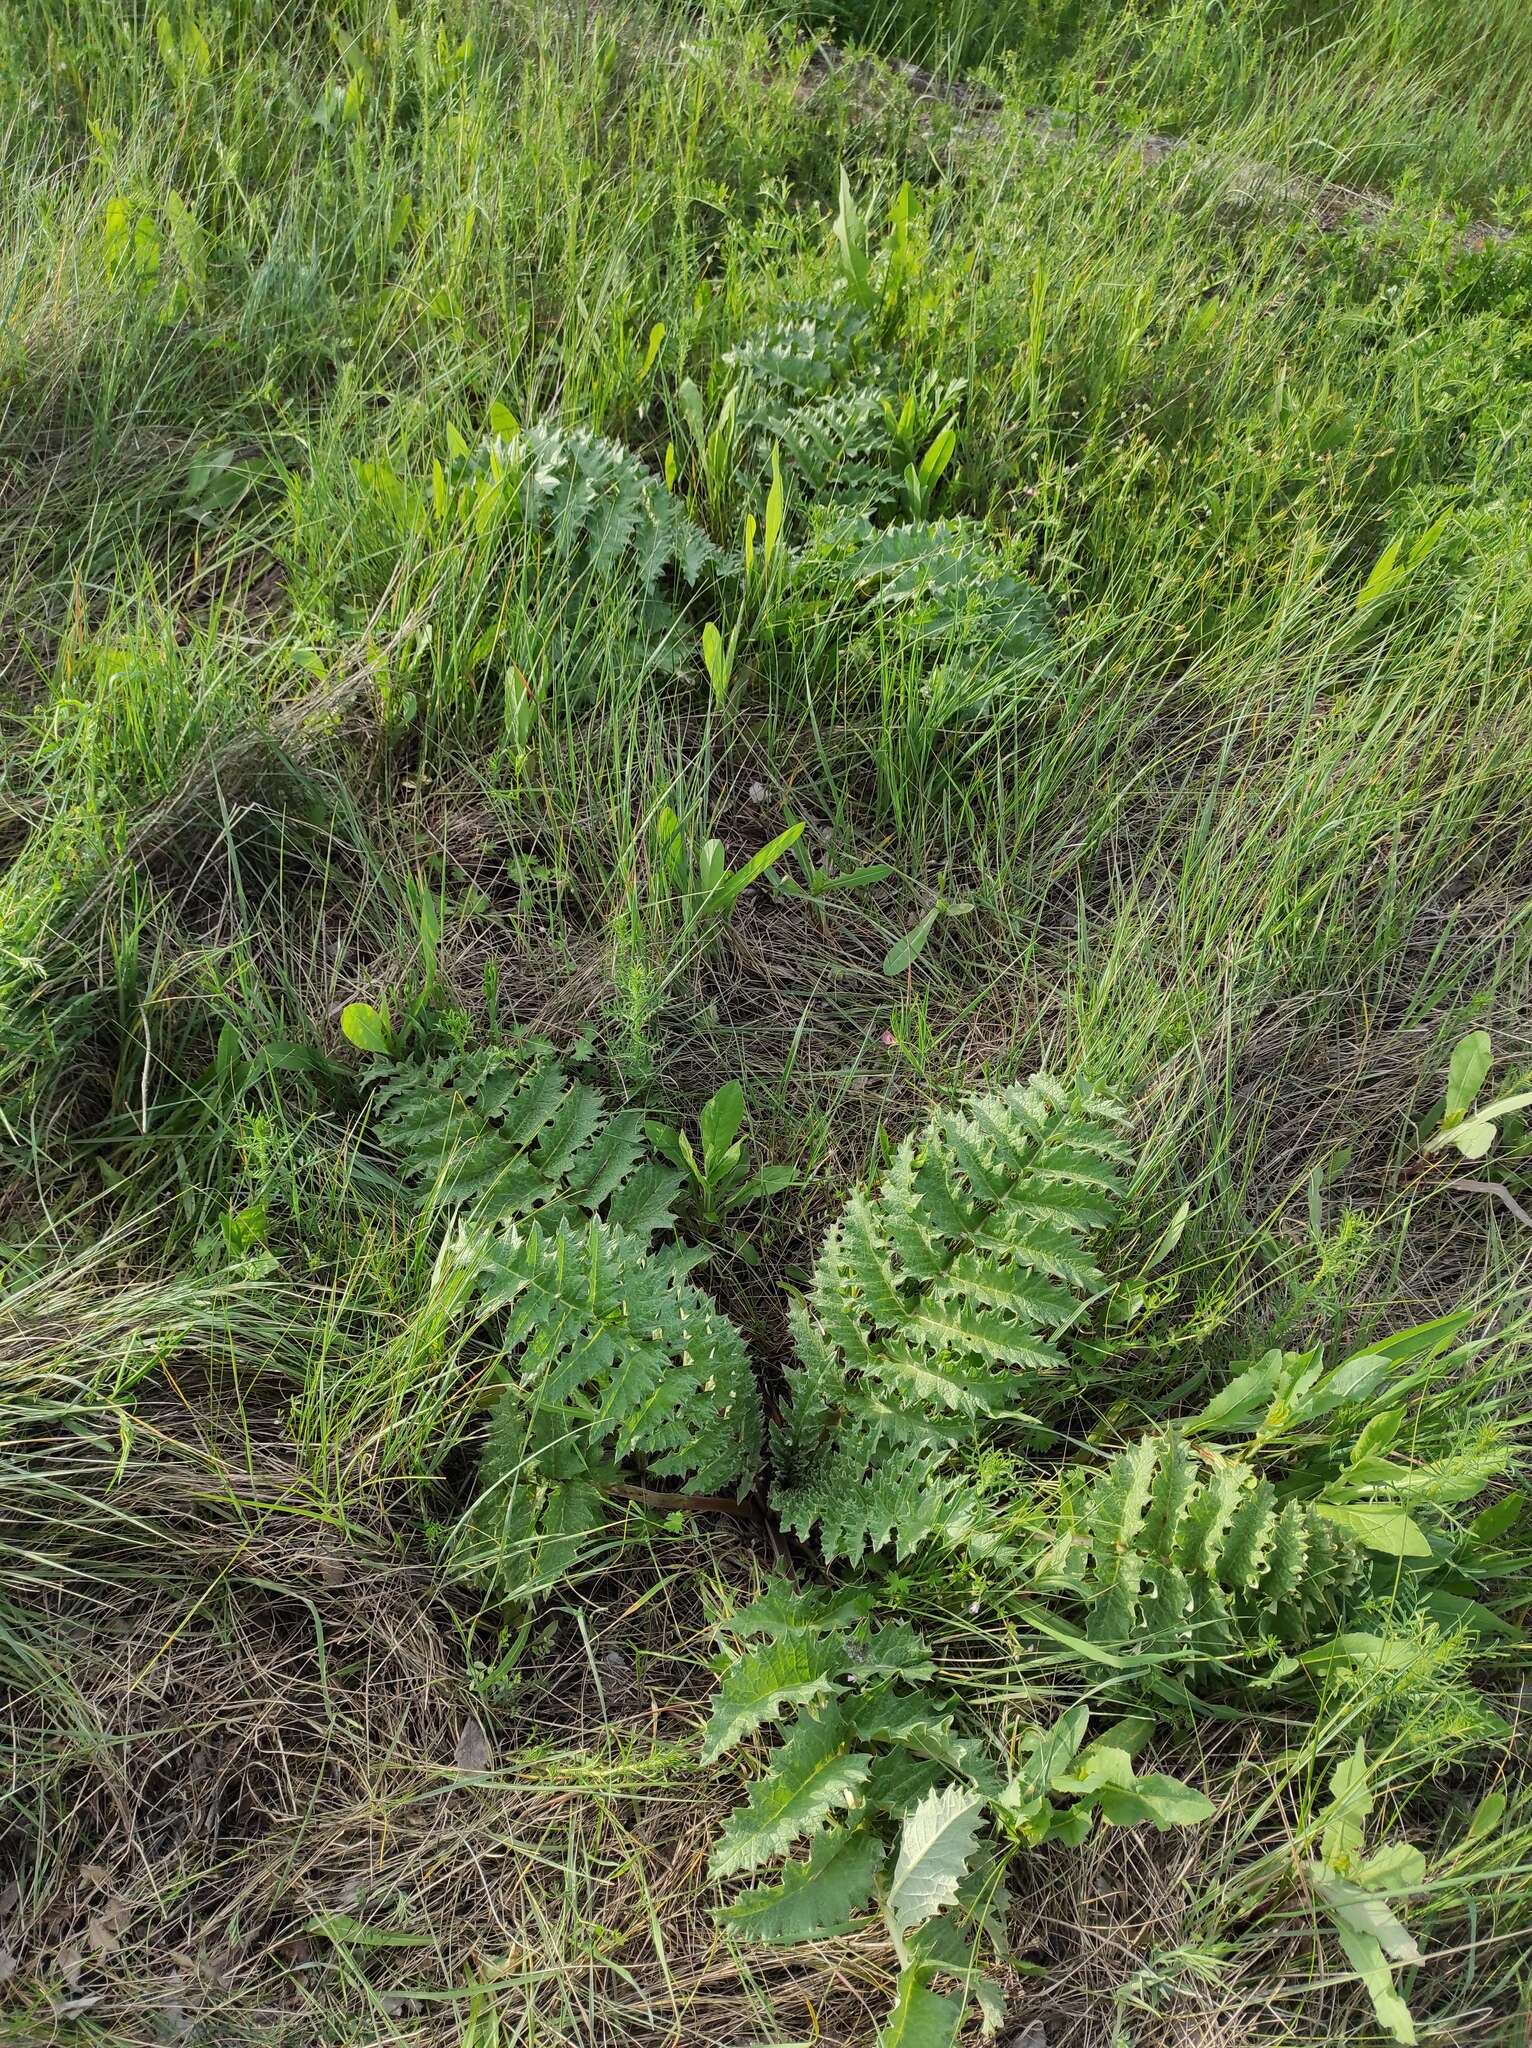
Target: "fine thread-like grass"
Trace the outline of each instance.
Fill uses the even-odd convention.
[[[1476,1166],[1426,1155],[1455,1040],[1482,1024],[1508,1089],[1530,1064],[1532,812],[1529,29],[1511,1],[797,10],[345,5],[299,16],[261,0],[152,11],[79,0],[16,0],[0,28],[0,1659],[7,1696],[0,2033],[19,2042],[869,2043],[896,1967],[876,1935],[775,1954],[734,1945],[712,1919],[709,1841],[748,1771],[697,1763],[714,1618],[777,1564],[815,1574],[760,1510],[686,1523],[628,1502],[579,1574],[530,1615],[451,1578],[442,1543],[468,1502],[495,1364],[491,1338],[462,1325],[450,1263],[372,1134],[344,1005],[384,1005],[406,1048],[525,1029],[589,1058],[609,1096],[689,1128],[722,1081],[744,1082],[752,1153],[795,1166],[798,1182],[710,1249],[704,1280],[747,1336],[771,1413],[790,1346],[783,1313],[846,1189],[956,1090],[1032,1070],[1085,1071],[1135,1107],[1124,1271],[1186,1204],[1185,1232],[1073,1426],[1083,1445],[1185,1410],[1268,1344],[1360,1344],[1461,1304],[1487,1344],[1460,1382],[1460,1430],[1522,1431],[1529,1206],[1516,1132]],[[1397,1637],[1394,1669],[1168,1705],[1154,1755],[1218,1801],[1205,1828],[1033,1853],[1017,1888],[1008,2025],[1040,2019],[1054,2043],[1373,2041],[1372,2011],[1301,1878],[1335,1763],[1366,1736],[1384,1836],[1418,1842],[1429,1876],[1405,1910],[1427,1962],[1402,1973],[1422,2040],[1509,2044],[1523,2023],[1532,1868],[1520,1644]],[[843,164],[880,264],[907,179],[909,274],[887,336],[892,391],[962,386],[939,506],[1044,595],[1057,649],[963,724],[934,717],[930,647],[869,602],[746,601],[742,574],[712,567],[646,615],[631,580],[435,513],[435,474],[509,415],[609,435],[662,476],[725,551],[766,520],[766,475],[751,455],[707,475],[682,387],[717,421],[741,342],[841,290],[833,225]],[[1113,1687],[1039,1626],[1032,1595],[916,1565],[896,1590],[968,1711],[1003,1750],[1076,1696],[1109,1714]],[[761,879],[725,919],[702,916],[665,863],[665,814],[738,866],[792,820],[823,872],[888,871],[820,902]],[[801,29],[820,22],[890,58],[986,73],[1003,97],[993,121],[917,97],[894,63],[817,67]],[[1228,169],[1250,161],[1378,191],[1387,217],[1330,227]],[[709,687],[700,632],[744,620],[727,692]],[[1364,596],[1384,550],[1427,538],[1397,584]],[[427,509],[401,524],[378,493],[384,461]],[[1195,143],[1155,164],[1116,138],[1141,128]],[[1523,231],[1465,254],[1454,212]],[[816,506],[789,472],[785,533],[799,547]],[[1035,106],[1079,123],[1042,143]],[[884,962],[936,910],[907,966]]]

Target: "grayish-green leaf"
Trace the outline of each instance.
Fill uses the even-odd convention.
[[[966,1785],[953,1784],[931,1791],[909,1814],[901,1833],[897,1859],[885,1907],[891,1926],[900,1936],[953,1903],[974,1851],[985,1801]]]

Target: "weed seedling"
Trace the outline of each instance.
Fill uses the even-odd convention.
[[[710,1237],[724,1229],[734,1212],[787,1190],[796,1178],[791,1167],[770,1163],[751,1169],[740,1133],[745,1120],[745,1098],[740,1084],[731,1081],[718,1090],[703,1108],[699,1121],[700,1157],[685,1129],[650,1120],[643,1126],[652,1148],[686,1175],[686,1195],[696,1224]]]

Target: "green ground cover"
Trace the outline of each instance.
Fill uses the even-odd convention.
[[[0,2038],[32,2044],[767,2044],[1521,2042],[1532,1926],[1525,1469],[1532,845],[1532,21],[1508,0],[787,9],[202,1],[193,9],[14,0],[0,27],[0,1662],[5,1697]]]

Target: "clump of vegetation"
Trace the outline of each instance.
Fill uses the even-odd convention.
[[[721,1909],[720,1924],[752,1941],[792,1945],[855,1932],[876,1906],[901,1967],[884,2039],[956,2040],[967,2004],[933,1983],[957,1978],[996,2025],[1005,2005],[979,1954],[1006,1951],[1002,1857],[979,1841],[986,1824],[1019,1846],[1083,1838],[1092,1822],[1190,1824],[1214,1813],[1206,1796],[1161,1773],[1136,1776],[1132,1760],[1155,1726],[1140,1714],[1083,1749],[1088,1707],[1027,1735],[1018,1773],[974,1730],[926,1644],[906,1622],[871,1623],[899,1590],[879,1553],[917,1565],[928,1599],[950,1600],[965,1560],[1021,1578],[1062,1608],[1055,1630],[1086,1659],[1105,1653],[1119,1694],[1161,1697],[1167,1676],[1194,1673],[1202,1690],[1313,1680],[1382,1660],[1415,1617],[1467,1638],[1503,1635],[1510,1622],[1460,1589],[1496,1572],[1476,1527],[1455,1530],[1452,1517],[1509,1469],[1507,1442],[1440,1432],[1442,1404],[1472,1353],[1454,1347],[1467,1318],[1449,1315],[1327,1368],[1320,1353],[1273,1350],[1182,1420],[1087,1457],[1067,1448],[1067,1413],[1085,1393],[1060,1340],[1108,1290],[1091,1248],[1119,1219],[1130,1160],[1120,1108],[1084,1083],[1068,1091],[1043,1074],[999,1094],[978,1095],[902,1143],[876,1193],[854,1192],[832,1229],[793,1322],[799,1361],[786,1378],[771,1501],[784,1526],[860,1570],[841,1591],[796,1592],[781,1581],[723,1623],[720,1683],[701,1751],[712,1762],[792,1712],[793,1726],[718,1837],[709,1866],[716,1880],[784,1864]],[[492,1413],[458,1561],[520,1607],[570,1580],[612,1509],[637,1480],[746,1491],[761,1458],[760,1403],[740,1335],[683,1276],[698,1255],[648,1241],[670,1223],[680,1175],[640,1166],[637,1121],[603,1118],[601,1098],[542,1055],[530,1070],[502,1052],[387,1069],[381,1128],[435,1206],[458,1206],[447,1256],[468,1278],[459,1298],[500,1347],[506,1382]],[[1350,1868],[1331,1823],[1315,1882],[1382,2021],[1405,2040],[1414,2026],[1387,1964],[1420,1958],[1374,1895],[1422,1876],[1416,1850]],[[706,1195],[744,1116],[737,1088],[704,1111],[703,1160],[663,1125],[649,1131]],[[1245,1456],[1212,1440],[1250,1437]]]
[[[948,1546],[986,1545],[985,1510],[976,1482],[985,1425],[1029,1409],[1066,1364],[1056,1338],[1081,1312],[1083,1294],[1102,1280],[1081,1238],[1111,1222],[1128,1150],[1113,1128],[1122,1114],[1091,1090],[1071,1097],[1041,1076],[1000,1096],[980,1097],[903,1143],[874,1200],[856,1194],[829,1234],[815,1270],[813,1295],[793,1320],[799,1360],[788,1376],[789,1403],[775,1447],[778,1509],[789,1529],[816,1537],[829,1561],[892,1545],[901,1556],[936,1536]]]
[[[382,1136],[432,1213],[454,1215],[442,1292],[475,1326],[493,1326],[500,1356],[478,1488],[457,1543],[467,1563],[489,1572],[508,1601],[523,1602],[568,1578],[611,1516],[608,1491],[624,1474],[702,1491],[749,1490],[759,1459],[762,1421],[753,1372],[739,1332],[685,1276],[697,1257],[671,1235],[682,1175],[647,1158],[637,1113],[606,1114],[600,1093],[536,1051],[529,1061],[494,1051],[380,1066],[375,1097]]]
[[[1005,1841],[1032,1848],[1052,1838],[1078,1844],[1098,1817],[1111,1825],[1194,1823],[1214,1812],[1206,1797],[1162,1774],[1135,1775],[1132,1757],[1154,1730],[1150,1720],[1122,1721],[1087,1745],[1088,1709],[1079,1705],[1050,1729],[1025,1731],[1014,1776],[981,1739],[956,1731],[957,1703],[931,1687],[937,1669],[924,1643],[905,1624],[871,1627],[869,1594],[796,1595],[778,1583],[724,1624],[723,1678],[703,1740],[704,1759],[717,1758],[761,1726],[794,1712],[793,1726],[720,1832],[709,1867],[724,1880],[783,1860],[777,1877],[740,1891],[717,1917],[734,1932],[750,1940],[788,1946],[854,1932],[876,1904],[901,1967],[882,2041],[957,2039],[967,1998],[935,1990],[933,1979],[955,1980],[977,2003],[989,2032],[1005,2015],[1002,1989],[980,1969],[984,1952],[1007,1956]],[[790,1853],[807,1837],[807,1855]]]

